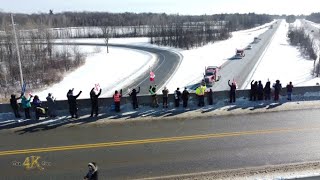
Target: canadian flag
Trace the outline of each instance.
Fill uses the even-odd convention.
[[[150,71],[150,81],[154,81],[155,75],[153,71]]]

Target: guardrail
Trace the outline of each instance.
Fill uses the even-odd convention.
[[[307,96],[315,96],[320,98],[320,86],[306,86],[304,87],[294,87],[292,96],[298,95],[301,96],[309,95]],[[229,91],[213,91],[213,102],[224,101],[229,101]],[[108,98],[99,98],[99,108],[111,107],[113,101],[112,96]],[[78,99],[77,101],[79,109],[91,109],[91,103],[90,99]],[[139,105],[147,106],[151,106],[151,96],[146,95],[142,96],[138,96]],[[56,110],[68,110],[69,106],[67,100],[60,100],[56,102]],[[236,98],[249,99],[250,90],[237,90],[236,94]],[[12,111],[10,104],[0,104],[0,113],[7,113]],[[194,93],[190,93],[189,104],[196,106],[198,102],[196,95]],[[121,103],[122,105],[131,103],[131,97],[127,96],[123,96],[121,99]],[[173,94],[169,94],[168,103],[174,103],[174,98]],[[162,107],[162,96],[160,93],[158,96],[159,107]],[[286,88],[283,88],[281,92],[281,96],[286,96]],[[44,108],[46,105],[46,101],[43,101],[43,104]],[[44,100],[46,97],[40,97],[40,99]],[[173,108],[172,106],[168,109]]]

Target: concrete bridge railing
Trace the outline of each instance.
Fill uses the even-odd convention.
[[[293,96],[318,96],[320,99],[320,86],[307,86],[305,87],[294,87],[293,92]],[[228,101],[229,97],[229,91],[214,91],[213,94],[213,102],[224,101]],[[90,99],[77,99],[78,107],[81,111],[81,109],[91,109],[91,104]],[[99,98],[99,107],[103,108],[112,106],[113,102],[112,96],[108,98]],[[151,96],[147,95],[138,96],[138,100],[140,105],[148,106],[151,105]],[[56,102],[56,110],[68,110],[68,104],[67,100],[60,100]],[[250,90],[237,90],[236,94],[236,98],[249,99]],[[9,102],[6,104],[0,104],[0,113],[5,113],[12,112]],[[194,93],[190,93],[190,103],[196,106],[197,102],[197,98]],[[131,103],[131,97],[125,96],[121,98],[121,104],[127,104]],[[162,96],[160,93],[158,96],[159,107],[162,107]],[[169,94],[168,102],[174,102],[174,98],[173,94]],[[281,96],[286,96],[286,88],[283,88],[281,92]],[[46,107],[45,97],[39,97],[43,102],[43,106]],[[171,108],[173,107],[168,107]]]

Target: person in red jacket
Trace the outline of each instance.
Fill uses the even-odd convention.
[[[120,112],[120,102],[122,95],[122,90],[121,88],[120,93],[116,90],[114,95],[113,96],[114,101],[115,105],[115,110],[116,112]]]

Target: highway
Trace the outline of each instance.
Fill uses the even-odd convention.
[[[262,40],[256,43],[251,43],[253,49],[245,50],[245,56],[241,59],[235,59],[231,57],[227,62],[223,64],[221,70],[220,69],[221,80],[215,83],[212,88],[214,92],[215,91],[228,90],[230,89],[228,85],[228,80],[235,80],[239,88],[251,82],[246,81],[249,77],[255,66],[259,61],[259,60],[264,54],[268,49],[269,45],[273,38],[282,20],[278,20],[276,24],[275,22],[272,29],[269,29],[258,37]]]
[[[204,118],[193,118],[172,120],[150,121],[133,121],[122,123],[113,123],[106,125],[63,127],[54,129],[38,131],[36,127],[24,129],[10,133],[6,132],[0,132],[0,157],[1,179],[81,179],[87,170],[87,163],[93,161],[98,164],[101,179],[134,179],[194,173],[271,165],[275,165],[291,163],[301,163],[320,160],[320,145],[319,141],[320,131],[319,119],[320,113],[317,109],[301,110],[225,116],[219,116]],[[39,157],[38,162],[29,170],[22,164],[30,156]]]
[[[156,76],[155,81],[155,85],[157,83],[158,89],[165,85],[172,75],[173,76],[175,71],[179,66],[179,65],[182,60],[182,56],[176,52],[166,50],[157,48],[139,46],[131,45],[109,44],[110,47],[123,48],[132,49],[141,51],[145,51],[156,55],[157,59],[153,67],[151,67]],[[128,89],[138,88],[140,85],[141,89],[139,95],[149,94],[149,87],[151,83],[149,79],[149,72],[145,72],[138,77],[134,81],[122,88],[124,92],[128,92]],[[69,45],[90,46],[107,46],[102,43],[54,43],[54,45]],[[103,92],[106,92],[106,90],[102,87]]]

